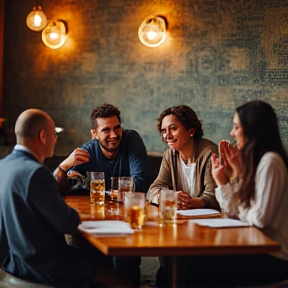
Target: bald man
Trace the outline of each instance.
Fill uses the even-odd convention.
[[[80,222],[78,214],[75,210],[69,207],[59,195],[54,178],[46,167],[42,164],[45,158],[53,156],[57,137],[55,133],[55,124],[51,117],[42,110],[34,109],[27,109],[16,120],[15,131],[17,143],[10,155],[0,161],[0,263],[3,270],[17,277],[34,282],[55,286],[76,287],[82,287],[96,281],[105,282],[102,271],[109,268],[97,265],[99,253],[95,248],[95,254],[89,250],[89,255],[84,251],[67,245],[64,238],[64,234],[71,234],[75,233]],[[112,271],[109,278],[116,279],[119,275]],[[108,286],[111,284],[108,278]],[[120,278],[119,283],[124,280]]]

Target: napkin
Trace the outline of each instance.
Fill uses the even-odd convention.
[[[203,219],[191,220],[193,222],[197,224],[202,226],[206,226],[214,228],[218,228],[235,227],[244,227],[251,226],[248,222],[244,222],[239,220],[227,218],[211,218],[213,219],[208,218],[207,219]]]
[[[100,235],[107,234],[111,235],[126,234],[133,234],[134,230],[130,227],[130,224],[120,220],[102,220],[100,221],[83,221],[78,227],[78,229],[87,233],[95,235]]]
[[[219,211],[218,211],[214,209],[190,209],[186,210],[178,210],[177,213],[184,216],[196,216],[209,215],[220,214]]]

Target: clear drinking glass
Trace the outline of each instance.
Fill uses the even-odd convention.
[[[160,225],[172,225],[176,224],[177,210],[177,193],[173,190],[166,189],[162,189],[161,191],[160,198]]]
[[[130,223],[131,228],[136,229],[141,229],[143,225],[144,221],[145,213],[145,193],[137,192],[124,192],[124,218],[126,222]]]
[[[118,177],[111,177],[111,201],[114,202],[114,201],[117,202],[118,194]]]
[[[105,201],[105,179],[104,172],[90,172],[90,199],[91,203],[93,203],[97,205],[104,205]]]
[[[118,177],[118,202],[123,202],[124,198],[123,193],[126,192],[132,192],[134,191],[134,187],[135,185],[132,177]]]

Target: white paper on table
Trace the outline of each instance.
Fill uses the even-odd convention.
[[[198,216],[211,215],[220,214],[220,212],[214,209],[189,209],[187,210],[177,210],[177,213],[183,216]]]
[[[96,221],[83,221],[78,227],[78,229],[87,233],[95,235],[116,235],[114,236],[121,234],[133,234],[135,231],[131,228],[129,223],[119,220],[100,220]]]
[[[206,226],[214,228],[237,227],[244,227],[251,226],[248,222],[244,222],[239,220],[227,218],[212,218],[214,219],[206,218],[208,219],[203,219],[189,220],[197,224],[202,226]]]

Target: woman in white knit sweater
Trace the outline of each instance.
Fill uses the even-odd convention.
[[[262,101],[251,101],[237,108],[234,116],[231,134],[236,140],[236,146],[225,146],[219,157],[212,155],[212,175],[217,185],[216,196],[221,208],[231,217],[246,221],[262,230],[268,236],[281,244],[281,252],[271,255],[234,255],[227,264],[221,262],[221,269],[225,272],[225,266],[233,266],[238,275],[241,275],[241,281],[261,283],[261,280],[267,283],[280,281],[288,278],[288,215],[287,211],[288,205],[288,159],[280,137],[276,114],[270,105]]]

